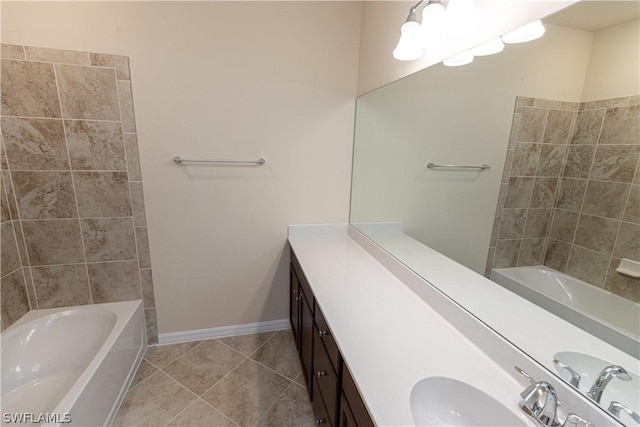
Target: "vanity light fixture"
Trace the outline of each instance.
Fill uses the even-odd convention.
[[[474,31],[477,26],[475,11],[475,0],[449,0],[446,9],[447,33],[454,35],[459,35],[468,34]]]
[[[393,51],[393,55],[395,59],[406,61],[419,59],[423,54],[423,50],[420,37],[420,24],[417,22],[415,9],[425,0],[422,0],[411,8],[405,23],[401,26],[401,36],[397,46]]]
[[[447,33],[452,34],[462,34],[475,30],[475,0],[449,0],[446,9],[441,0],[419,0],[410,10],[409,14],[401,29],[401,37],[393,53],[394,57],[399,60],[412,60],[419,59],[423,54],[423,49],[431,49],[440,48],[445,45]],[[426,5],[422,12],[422,23],[417,22],[416,9],[426,1]]]
[[[470,63],[474,60],[474,55],[470,51],[466,51],[462,53],[446,59],[442,62],[446,66],[459,66],[466,65]]]
[[[510,44],[521,43],[531,41],[539,38],[543,36],[545,32],[545,28],[540,20],[537,20],[508,33],[504,34],[501,38],[504,43]]]
[[[423,9],[422,16],[422,23],[420,28],[423,49],[430,49],[443,47],[446,42],[446,17],[445,8],[441,1],[442,0],[429,0],[427,6]]]
[[[475,47],[470,50],[470,53],[476,56],[486,56],[501,52],[505,46],[500,37],[496,37]]]

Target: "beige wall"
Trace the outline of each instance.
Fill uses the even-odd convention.
[[[439,51],[429,52],[418,61],[397,61],[391,55],[399,39],[401,26],[406,19],[410,7],[416,3],[415,1],[368,1],[363,3],[362,16],[358,93],[363,94],[437,63],[446,58],[475,46],[484,41],[503,34],[520,26],[551,14],[578,1],[579,0],[557,0],[553,1],[543,0],[488,0],[476,3],[476,11],[480,24],[475,32],[470,35],[450,38],[446,47]]]
[[[2,2],[2,42],[126,55],[130,57],[145,194],[160,333],[286,318],[287,314],[286,224],[346,221],[348,214],[354,99],[358,91],[358,63],[360,59],[360,94],[440,61],[444,55],[410,64],[393,60],[391,53],[411,2],[368,2],[362,10],[362,33],[360,29],[361,5],[357,2]],[[450,48],[450,54],[557,10],[574,1],[536,2],[513,2],[492,0],[496,20],[473,39],[463,40]],[[250,158],[263,155],[268,163],[260,169],[198,166],[179,168],[169,161],[174,155],[208,158]]]
[[[640,93],[640,78],[638,74],[638,67],[640,63],[640,51],[637,46],[640,39],[640,20],[635,20],[606,29],[595,33],[590,62],[586,77],[582,100],[589,101],[619,97]]]
[[[286,225],[295,223],[338,222],[347,221],[354,108],[357,80],[360,3],[350,2],[2,2],[2,42],[127,55],[130,60],[154,280],[159,333],[164,333],[280,319],[288,315]],[[251,158],[264,156],[268,163],[261,167],[175,166],[170,158],[177,155],[199,158]]]

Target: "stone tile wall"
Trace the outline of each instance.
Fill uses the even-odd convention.
[[[128,58],[122,56],[18,46],[4,44],[1,51],[1,113],[3,199],[2,220],[2,326],[7,327],[28,310],[139,299],[144,301],[150,343],[157,342],[153,288],[136,133]]]
[[[640,96],[632,96],[578,104],[527,98],[517,98],[510,142],[487,264],[487,276],[493,268],[543,264],[636,301],[640,301],[640,280],[614,272],[622,257],[640,261]]]

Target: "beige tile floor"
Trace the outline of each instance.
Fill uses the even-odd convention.
[[[307,395],[291,330],[279,331],[215,339],[198,342],[149,347],[112,426],[196,426],[200,427],[229,426],[315,426],[312,408]]]

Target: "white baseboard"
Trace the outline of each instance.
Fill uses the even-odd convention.
[[[288,329],[291,327],[289,319],[282,319],[271,321],[227,326],[186,331],[159,334],[158,339],[160,345],[172,344],[196,341],[231,336],[242,335]]]

